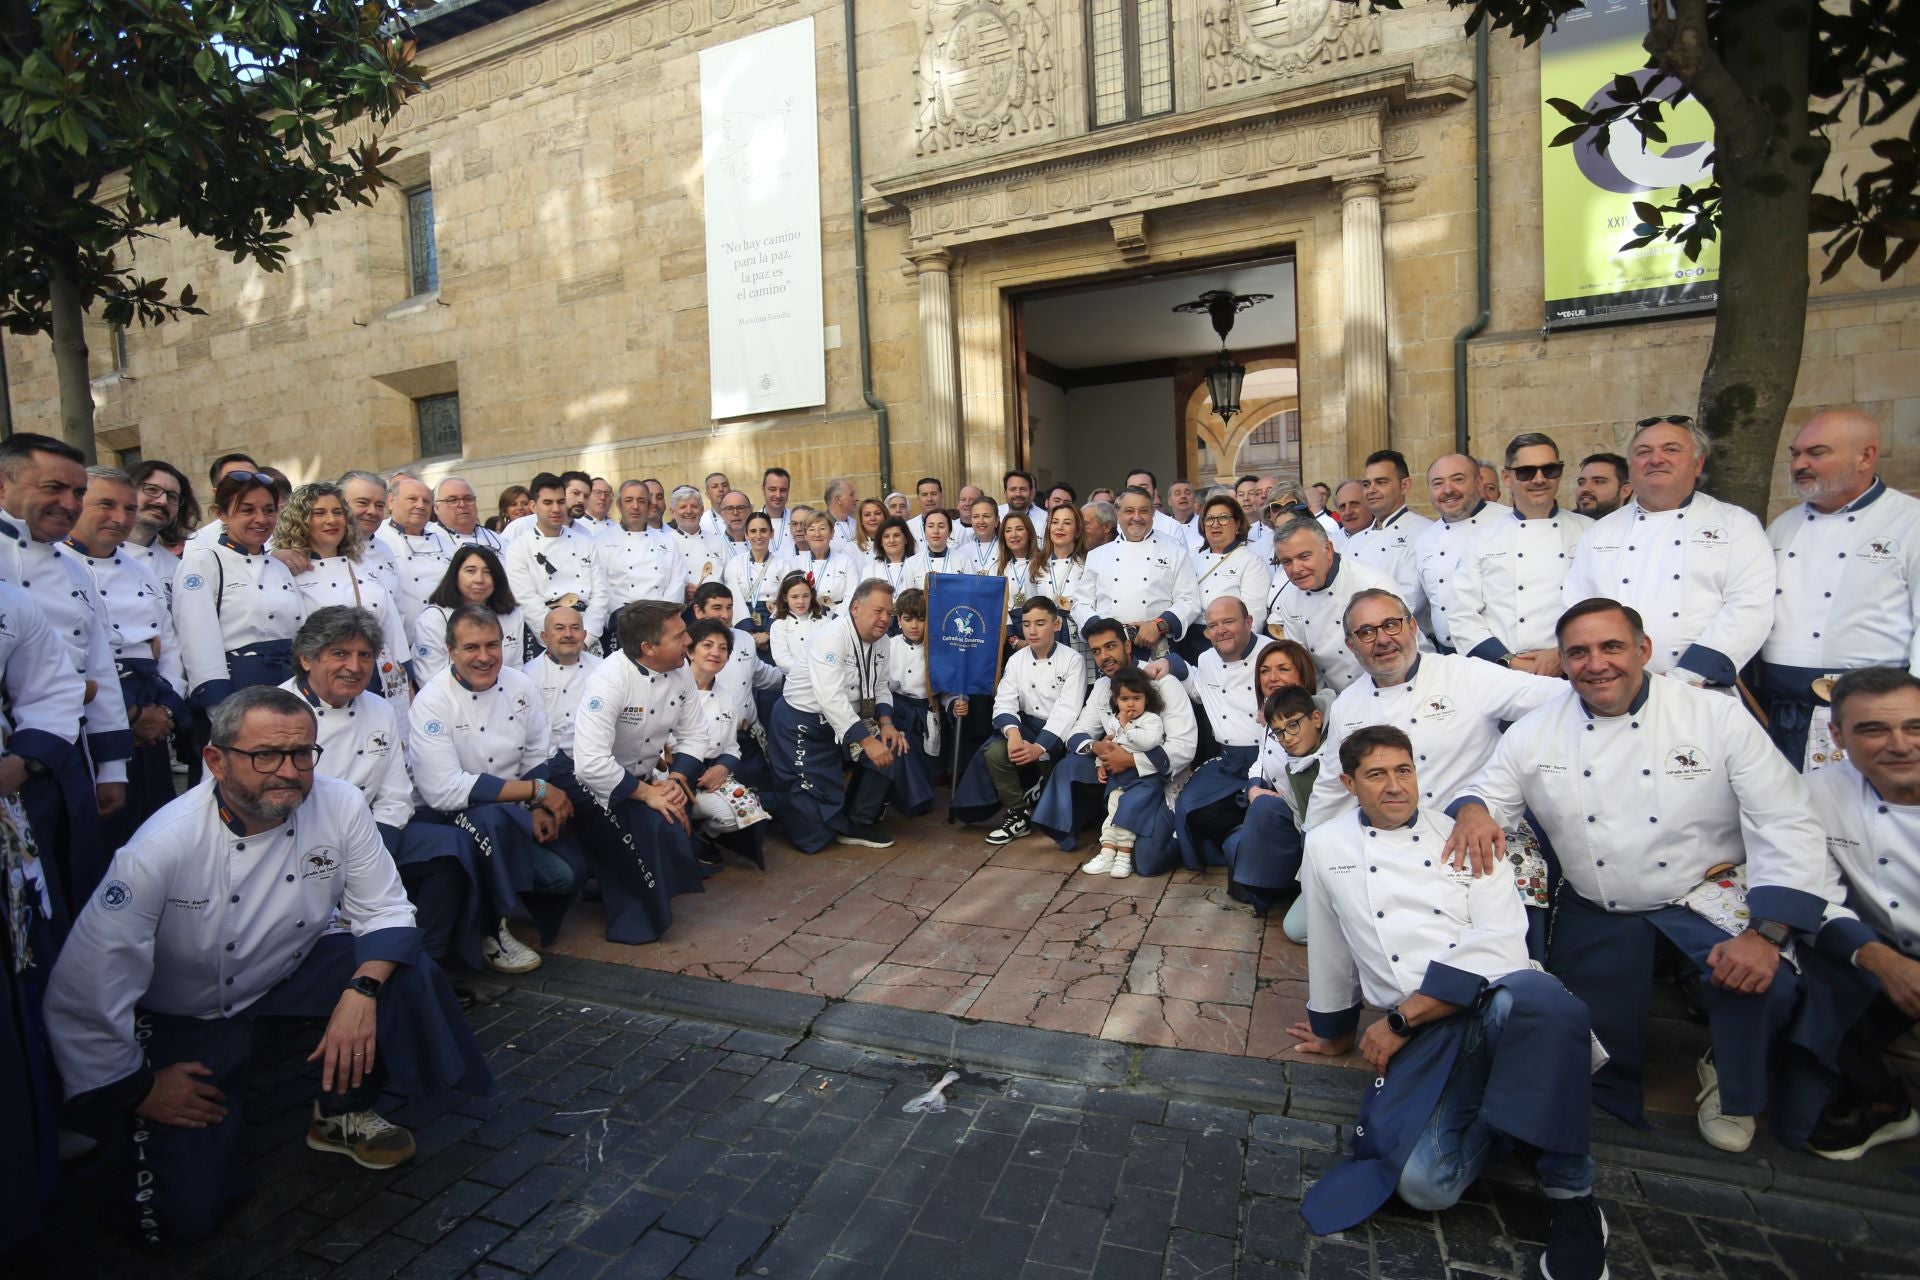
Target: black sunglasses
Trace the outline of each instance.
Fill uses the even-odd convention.
[[[1513,466],[1510,470],[1515,479],[1523,483],[1532,482],[1538,474],[1549,480],[1558,480],[1563,476],[1565,465],[1562,461],[1549,464]]]
[[[1666,424],[1680,426],[1690,426],[1695,419],[1686,415],[1656,415],[1639,420],[1635,425],[1637,429],[1642,429],[1659,424]]]

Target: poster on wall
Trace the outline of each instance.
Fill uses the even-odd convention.
[[[1585,8],[1567,14],[1541,41],[1542,204],[1545,314],[1548,329],[1712,310],[1718,295],[1718,244],[1708,241],[1697,260],[1689,260],[1681,246],[1661,239],[1627,252],[1619,247],[1636,236],[1635,201],[1665,205],[1681,184],[1697,187],[1711,181],[1712,124],[1704,108],[1691,99],[1665,112],[1666,143],[1647,142],[1629,122],[1612,125],[1604,153],[1590,134],[1567,146],[1548,145],[1568,123],[1547,101],[1556,97],[1593,109],[1613,103],[1607,92],[1618,74],[1647,83],[1656,73],[1646,69],[1647,0],[1591,0]]]
[[[821,226],[813,19],[809,17],[700,52],[700,73],[711,399],[711,417],[718,419],[826,403],[821,257]]]

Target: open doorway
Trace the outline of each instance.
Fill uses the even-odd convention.
[[[1281,257],[1027,293],[1014,298],[1016,455],[1046,484],[1065,480],[1083,494],[1098,485],[1116,486],[1127,467],[1149,467],[1165,485],[1178,475],[1199,484],[1226,483],[1245,471],[1300,477],[1300,437],[1295,270],[1291,258]],[[1241,412],[1227,425],[1214,413],[1205,377],[1220,345],[1205,316],[1174,312],[1173,307],[1217,288],[1240,294],[1272,294],[1271,299],[1239,313],[1227,345],[1246,370]]]

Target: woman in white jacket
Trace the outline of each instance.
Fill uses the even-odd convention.
[[[415,623],[413,655],[416,684],[423,686],[448,666],[446,630],[450,614],[462,604],[471,603],[486,607],[498,616],[502,630],[502,665],[520,668],[524,657],[524,621],[499,558],[488,548],[475,543],[456,550],[442,578]]]
[[[407,634],[397,601],[363,558],[363,542],[358,527],[349,514],[340,487],[323,481],[298,487],[280,513],[274,536],[274,551],[297,553],[307,559],[308,569],[293,576],[307,615],[332,604],[365,608],[379,622],[383,637],[383,651],[377,655],[378,678],[374,691],[392,703],[403,740],[412,689],[404,666],[409,657]]]

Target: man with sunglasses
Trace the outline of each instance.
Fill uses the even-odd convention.
[[[314,775],[319,756],[314,716],[302,698],[283,689],[253,686],[215,707],[204,781],[154,815],[119,853],[55,963],[46,1000],[49,1039],[74,1112],[105,1137],[131,1121],[137,1229],[148,1244],[164,1245],[206,1237],[249,1191],[244,1111],[255,1023],[263,1017],[327,1018],[326,1029],[311,1055],[320,1084],[305,1142],[314,1150],[342,1154],[373,1170],[393,1168],[413,1155],[413,1138],[371,1110],[383,1090],[429,1099],[453,1090],[482,1096],[491,1078],[449,982],[422,950],[413,911],[363,795],[353,783]]]
[[[1592,526],[1577,545],[1562,592],[1563,607],[1594,597],[1610,597],[1640,612],[1654,646],[1649,669],[1697,687],[1733,690],[1741,668],[1756,655],[1772,626],[1776,573],[1772,548],[1759,521],[1745,510],[1698,491],[1711,440],[1686,416],[1670,415],[1640,420],[1627,448],[1634,500]]]
[[[1789,446],[1790,478],[1799,505],[1783,513],[1768,530],[1778,576],[1771,630],[1760,653],[1760,694],[1769,712],[1769,733],[1795,767],[1808,771],[1841,760],[1827,703],[1835,678],[1848,671],[1879,665],[1920,672],[1920,501],[1889,487],[1876,476],[1882,441],[1877,421],[1856,409],[1819,412],[1802,426]]]
[[[1428,525],[1414,540],[1414,562],[1429,604],[1430,633],[1441,652],[1455,651],[1449,619],[1454,602],[1459,567],[1477,533],[1508,514],[1510,509],[1481,495],[1477,460],[1463,453],[1449,453],[1437,459],[1428,467],[1427,478],[1431,500],[1441,518]]]
[[[1511,513],[1482,529],[1454,572],[1454,599],[1446,617],[1456,651],[1546,677],[1561,674],[1553,630],[1561,605],[1561,591],[1574,550],[1594,521],[1558,505],[1557,496],[1564,471],[1557,443],[1544,433],[1528,432],[1515,436],[1506,447],[1504,475],[1513,498]]]

